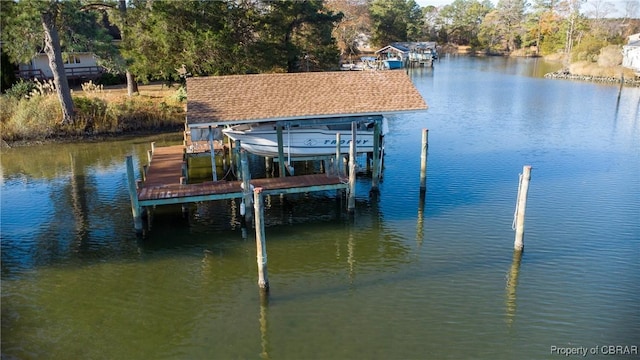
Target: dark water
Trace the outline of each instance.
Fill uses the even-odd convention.
[[[387,140],[384,176],[379,197],[369,198],[369,179],[359,178],[356,214],[352,220],[339,211],[333,193],[267,198],[267,248],[271,294],[267,305],[261,304],[258,292],[254,234],[250,228],[243,236],[234,202],[195,204],[185,219],[179,207],[158,208],[144,240],[135,236],[126,186],[125,155],[133,154],[138,167],[145,163],[150,141],[161,145],[181,143],[180,134],[94,144],[59,145],[3,150],[1,159],[2,357],[25,359],[201,359],[536,359],[565,357],[552,352],[552,347],[583,347],[600,352],[588,358],[638,358],[633,355],[602,355],[608,345],[640,346],[640,89],[606,85],[540,78],[555,67],[539,59],[444,58],[431,69],[414,69],[409,73],[430,107],[429,111],[392,116]],[[524,255],[514,258],[512,222],[521,166],[533,165],[527,211]],[[428,188],[425,204],[419,202],[420,129],[429,127]]]

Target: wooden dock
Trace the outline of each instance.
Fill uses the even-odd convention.
[[[127,156],[127,169],[132,208],[136,230],[142,230],[141,219],[142,210],[146,207],[161,205],[178,204],[226,199],[243,198],[248,195],[252,196],[252,189],[243,190],[242,181],[210,181],[193,184],[182,184],[184,177],[183,173],[185,158],[183,145],[164,147],[152,148],[143,181],[135,182],[132,156]],[[312,174],[286,177],[251,179],[249,182],[252,188],[262,188],[262,194],[269,195],[299,193],[332,190],[349,189],[348,179],[340,176],[325,174]]]

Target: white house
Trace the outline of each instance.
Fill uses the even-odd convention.
[[[635,70],[636,74],[640,76],[640,33],[638,33],[630,36],[629,37],[627,45],[623,46],[623,66]]]
[[[68,80],[83,79],[89,80],[90,79],[95,80],[102,74],[103,68],[97,65],[97,59],[93,53],[85,52],[80,53],[71,53],[65,58],[64,65],[65,70]],[[53,75],[47,55],[43,53],[38,53],[28,64],[20,64],[16,72],[17,77],[27,79],[32,79],[36,78],[40,80],[52,79]]]

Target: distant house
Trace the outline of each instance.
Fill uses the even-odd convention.
[[[104,69],[97,64],[97,59],[93,53],[85,52],[80,53],[71,53],[65,58],[64,65],[66,75],[68,80],[95,80],[103,73]],[[43,53],[38,53],[29,63],[17,65],[16,76],[23,79],[30,79],[47,80],[53,78],[53,74],[49,65],[49,61],[47,55]]]
[[[623,61],[622,66],[633,69],[636,73],[636,74],[640,76],[640,33],[629,36],[627,45],[623,46]]]

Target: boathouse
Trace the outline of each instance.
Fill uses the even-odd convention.
[[[351,143],[355,144],[356,125],[361,122],[373,124],[374,132],[379,135],[385,115],[426,110],[427,105],[405,72],[379,71],[362,72],[327,72],[285,73],[197,77],[187,78],[187,116],[185,126],[185,141],[183,146],[152,149],[149,153],[149,164],[144,168],[142,181],[135,181],[131,156],[126,159],[135,229],[142,230],[141,216],[145,208],[167,204],[178,204],[236,198],[248,204],[252,202],[252,188],[261,188],[262,195],[271,195],[342,189],[354,194],[355,180],[355,168],[349,168],[349,182],[341,172],[319,174],[288,176],[285,168],[284,133],[291,127],[313,127],[335,124],[342,126],[351,125]],[[241,144],[229,142],[226,146],[223,129],[243,124],[273,124],[277,131],[277,157],[279,178],[251,178],[246,160],[247,152]],[[213,177],[211,181],[191,183],[185,177],[189,157],[204,153],[211,157],[210,167]],[[219,180],[216,175],[216,149],[221,145],[236,155],[234,165],[239,178]],[[373,151],[372,188],[377,189],[381,168],[381,151]],[[336,146],[335,162],[340,166],[340,147]],[[351,145],[350,167],[353,163],[356,145]],[[376,143],[373,149],[381,149],[381,143]],[[207,146],[195,146],[204,142]]]
[[[187,119],[186,124],[192,140],[220,139],[222,128],[244,124],[268,123],[274,124],[281,142],[278,156],[274,159],[280,166],[280,176],[285,176],[284,161],[285,152],[282,146],[283,129],[338,125],[348,125],[353,122],[373,122],[380,124],[385,115],[409,111],[424,110],[427,106],[407,75],[401,72],[394,73],[378,72],[352,73],[338,72],[311,72],[307,73],[285,73],[187,78]]]

